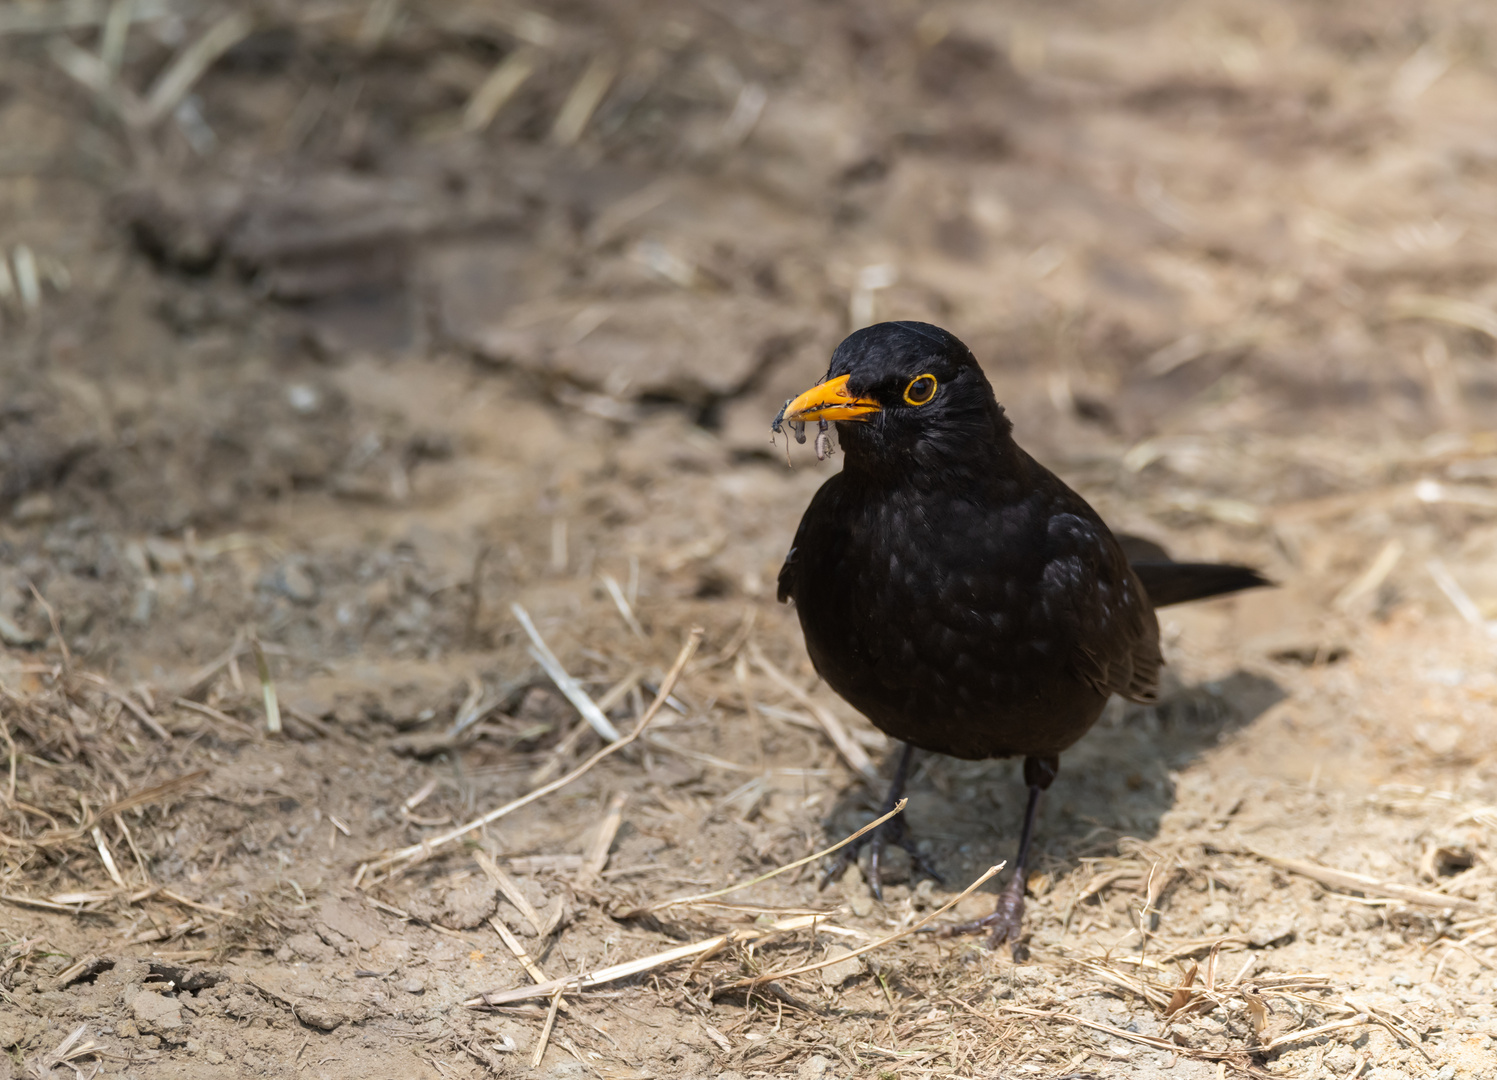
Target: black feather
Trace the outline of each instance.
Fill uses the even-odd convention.
[[[1274,584],[1253,568],[1229,564],[1162,562],[1131,562],[1133,568],[1155,608],[1209,598],[1244,590],[1269,586]]]

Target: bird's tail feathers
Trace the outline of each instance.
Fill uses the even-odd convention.
[[[1274,583],[1252,568],[1233,564],[1160,562],[1132,562],[1132,566],[1155,608],[1228,594],[1248,589],[1269,586]]]

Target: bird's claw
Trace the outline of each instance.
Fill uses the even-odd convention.
[[[1022,927],[1025,908],[1025,890],[1023,881],[1015,879],[1000,893],[993,913],[980,919],[948,927],[941,934],[942,938],[989,931],[987,947],[994,950],[1006,943],[1011,944],[1015,960],[1022,959],[1025,951],[1022,939]]]
[[[841,877],[848,867],[855,862],[864,846],[869,848],[869,865],[866,877],[871,892],[878,901],[883,902],[882,879],[882,855],[887,842],[892,841],[910,855],[912,869],[931,878],[939,883],[944,880],[927,857],[918,850],[901,817],[896,817],[845,846],[824,876],[819,887],[823,889],[833,880]]]

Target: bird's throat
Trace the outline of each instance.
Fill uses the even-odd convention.
[[[1011,437],[1011,425],[999,409],[998,414],[946,418],[943,422],[901,432],[888,423],[840,423],[836,425],[846,471],[865,473],[885,479],[943,486],[970,478],[1008,474],[1022,468],[1023,453]]]

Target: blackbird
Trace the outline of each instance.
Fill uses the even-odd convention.
[[[827,684],[884,732],[903,743],[885,809],[902,795],[914,747],[970,760],[1023,755],[1028,796],[1013,869],[992,916],[953,929],[954,933],[991,929],[990,946],[1019,941],[1029,850],[1040,794],[1055,778],[1059,755],[1090,729],[1114,692],[1135,703],[1156,701],[1162,660],[1155,607],[1270,584],[1251,567],[1176,563],[1148,542],[1134,542],[1140,559],[1131,563],[1124,547],[1087,502],[1015,443],[1011,424],[972,352],[950,332],[922,322],[892,322],[860,329],[838,345],[824,381],[788,403],[774,424],[835,421],[846,463],[814,494],[778,578],[778,599],[794,601],[813,666]],[[885,830],[929,872],[897,817],[873,835],[869,884],[879,893],[879,858]]]

